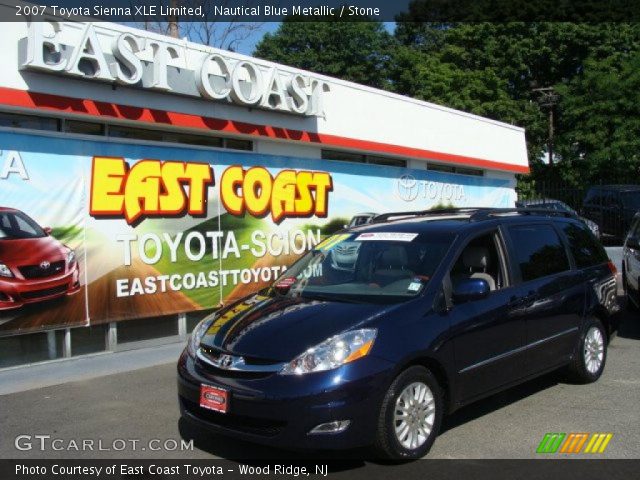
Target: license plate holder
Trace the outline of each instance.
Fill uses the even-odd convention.
[[[230,395],[228,390],[210,385],[201,384],[200,389],[200,402],[199,400],[200,407],[216,411],[220,413],[227,413],[229,408],[229,399]]]

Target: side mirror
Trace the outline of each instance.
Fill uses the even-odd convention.
[[[485,280],[477,278],[468,278],[455,283],[453,287],[452,298],[454,303],[458,304],[478,300],[487,297],[490,292],[490,288],[488,282]]]
[[[627,247],[636,250],[640,250],[640,240],[638,237],[632,236],[627,239],[626,244]]]
[[[48,236],[50,236],[52,232],[52,228],[50,227],[44,227],[43,229],[44,233]]]
[[[349,227],[348,224],[344,224],[343,227],[345,229],[347,229]]]

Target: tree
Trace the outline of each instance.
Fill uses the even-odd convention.
[[[221,0],[217,2],[204,2],[200,0],[170,0],[170,7],[201,7],[206,21],[181,21],[177,15],[171,15],[157,21],[150,21],[138,22],[136,27],[177,38],[186,38],[193,42],[232,51],[236,51],[240,45],[256,33],[264,28],[264,22],[242,22],[232,18],[225,18],[222,22],[214,13],[214,5],[221,7],[233,6],[231,0]],[[156,5],[155,0],[137,0],[136,4],[149,5]],[[254,0],[246,0],[244,6],[249,7],[254,5]]]
[[[622,153],[623,142],[615,140],[616,136],[638,136],[631,121],[625,121],[613,111],[605,112],[612,87],[619,94],[614,97],[619,104],[625,98],[631,102],[639,97],[632,81],[630,67],[624,84],[613,77],[624,71],[612,72],[612,68],[640,51],[640,25],[635,23],[598,23],[594,24],[534,22],[440,24],[415,21],[421,17],[420,9],[415,8],[403,15],[395,34],[400,45],[392,73],[392,83],[398,92],[518,125],[526,128],[529,156],[534,178],[545,180],[559,178],[576,185],[590,181],[600,162],[616,161],[623,171],[626,167],[617,158],[628,157],[629,153]],[[540,160],[544,151],[548,133],[548,111],[538,104],[540,87],[553,87],[559,95],[559,102],[554,108],[555,149],[561,162],[553,172],[547,172]],[[587,139],[594,139],[597,131],[601,147],[596,151]],[[618,106],[627,115],[635,115],[630,105]],[[617,134],[597,125],[616,124]],[[595,116],[593,122],[583,118],[587,109]],[[584,130],[591,122],[591,130],[588,136]]]
[[[590,58],[585,62],[582,72],[566,84],[558,87],[561,96],[562,126],[561,141],[563,158],[576,169],[581,170],[584,177],[593,182],[600,179],[626,183],[640,177],[640,51],[629,55],[614,55],[600,61]]]
[[[394,44],[394,39],[384,28],[381,22],[348,22],[333,18],[319,18],[317,22],[300,22],[298,18],[287,17],[274,34],[267,33],[257,46],[253,55],[264,59],[379,88],[389,88],[387,73]]]

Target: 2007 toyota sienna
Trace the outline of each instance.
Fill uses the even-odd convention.
[[[371,445],[384,457],[396,459],[418,458],[426,454],[436,438],[444,415],[471,402],[550,371],[563,368],[573,381],[587,383],[598,380],[606,364],[608,335],[617,307],[615,268],[587,226],[567,213],[521,209],[451,209],[437,212],[410,212],[380,215],[372,223],[330,236],[291,267],[269,288],[249,296],[208,316],[195,328],[178,364],[179,401],[183,417],[211,430],[236,437],[281,447],[337,449]]]

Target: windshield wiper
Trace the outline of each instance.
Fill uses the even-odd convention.
[[[369,303],[361,300],[357,300],[353,298],[346,298],[343,296],[331,294],[321,293],[314,293],[306,292],[299,295],[303,298],[315,299],[319,300],[332,301],[346,303]]]

